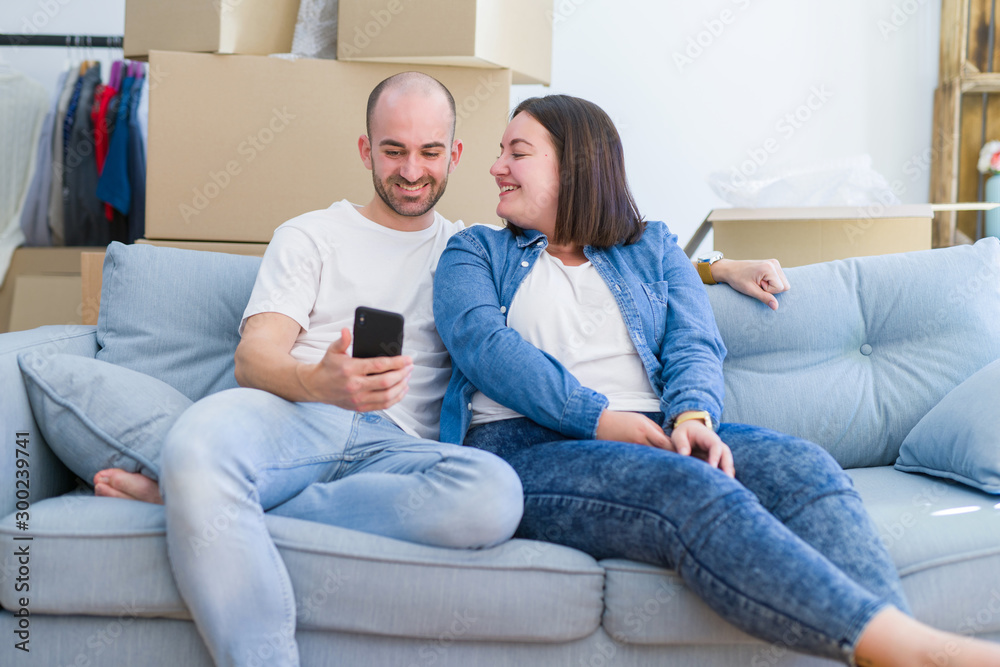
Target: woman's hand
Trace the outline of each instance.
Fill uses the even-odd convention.
[[[775,311],[778,307],[778,302],[773,295],[788,290],[790,285],[777,259],[761,260],[738,260],[722,259],[711,265],[712,278],[718,282],[725,283],[735,290],[759,300]]]
[[[705,461],[711,466],[720,470],[731,478],[735,478],[735,472],[732,454],[730,449],[713,430],[701,421],[692,419],[683,422],[674,428],[670,437],[673,450],[679,454],[695,456]]]
[[[666,435],[658,424],[642,414],[631,412],[620,412],[608,410],[604,410],[600,417],[596,433],[596,439],[622,442],[626,442],[672,450],[670,439]]]

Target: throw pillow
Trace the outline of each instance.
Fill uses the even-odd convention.
[[[904,440],[894,467],[899,471],[922,473],[954,480],[992,494],[1000,494],[1000,411],[996,408],[1000,399],[1000,359],[978,371],[952,390],[916,424]]]
[[[257,257],[138,244],[128,245],[112,242],[105,257],[100,308],[97,327],[98,359],[144,373],[167,383],[192,400],[226,389],[237,387],[234,372],[234,353],[240,339],[238,327],[252,290],[261,259]]]
[[[167,432],[192,401],[167,384],[144,374],[87,357],[63,354],[46,356],[33,352],[18,355],[18,361],[24,380],[32,412],[49,447],[71,471],[89,484],[98,471],[113,467],[139,473],[158,481],[160,451]]]

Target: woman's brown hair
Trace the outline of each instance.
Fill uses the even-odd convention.
[[[573,243],[604,248],[619,244],[635,243],[641,238],[646,225],[631,195],[625,173],[623,149],[619,135],[610,118],[601,108],[589,101],[567,95],[551,95],[523,100],[512,113],[511,118],[523,112],[529,114],[547,130],[558,154],[559,166],[559,189],[554,237],[550,241],[558,244]],[[522,230],[508,221],[507,225],[515,235],[520,235]]]

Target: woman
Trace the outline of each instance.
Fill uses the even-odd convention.
[[[565,544],[600,558],[629,558],[675,569],[688,586],[728,621],[765,641],[798,636],[797,650],[861,665],[917,665],[943,654],[947,642],[962,642],[952,665],[1000,665],[1000,647],[944,634],[910,618],[898,575],[847,475],[825,451],[810,442],[751,426],[717,423],[722,412],[724,347],[698,276],[663,223],[643,222],[628,190],[620,139],[607,114],[587,101],[559,95],[526,100],[517,107],[501,142],[501,154],[491,170],[501,191],[497,214],[508,222],[507,230],[476,226],[453,236],[438,265],[435,283],[435,321],[455,365],[442,413],[441,441],[460,442],[499,454],[520,473],[525,494],[525,512],[517,535]]]

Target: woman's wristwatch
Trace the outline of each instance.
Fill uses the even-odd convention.
[[[715,251],[698,257],[696,267],[703,283],[709,285],[717,284],[717,281],[712,277],[711,266],[718,261],[724,258],[723,253],[719,251]]]
[[[695,420],[701,421],[710,429],[714,430],[713,421],[711,415],[706,411],[687,411],[675,417],[672,423],[672,428],[676,428],[680,424],[686,421]]]

